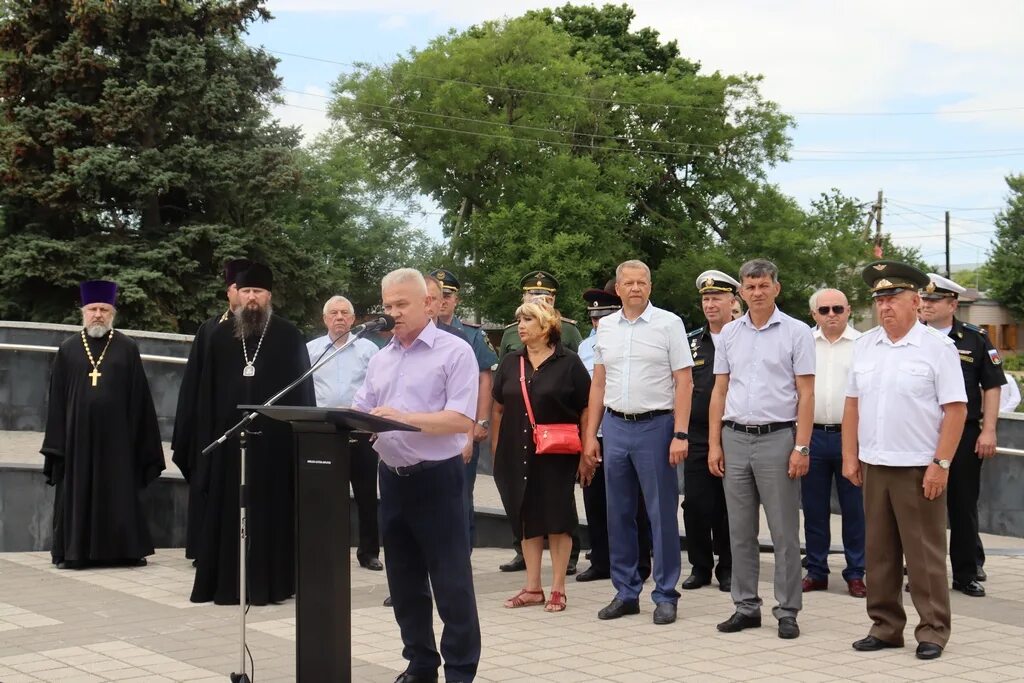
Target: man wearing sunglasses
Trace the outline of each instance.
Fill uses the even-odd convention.
[[[802,592],[828,590],[828,556],[831,539],[830,526],[832,481],[836,483],[842,519],[842,535],[846,566],[843,573],[849,595],[863,599],[867,593],[864,581],[865,528],[863,502],[860,490],[842,475],[842,424],[846,385],[855,342],[862,335],[849,325],[850,307],[845,293],[835,289],[820,289],[812,295],[809,302],[812,316],[817,324],[813,332],[816,356],[814,424],[810,444],[810,468],[801,483],[807,558],[807,573],[802,582]]]

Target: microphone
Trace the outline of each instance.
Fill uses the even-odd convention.
[[[351,333],[360,334],[377,331],[387,331],[393,329],[395,324],[395,320],[392,316],[385,314],[381,314],[374,320],[362,324],[352,328]]]

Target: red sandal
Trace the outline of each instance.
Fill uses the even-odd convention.
[[[563,612],[566,608],[566,595],[558,591],[552,591],[550,600],[545,604],[545,612]]]
[[[545,604],[544,590],[532,591],[524,589],[511,598],[507,599],[504,604],[505,608],[518,608],[530,606],[537,606]],[[522,597],[527,595],[541,595],[540,601],[527,601]]]

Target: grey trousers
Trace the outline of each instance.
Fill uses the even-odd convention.
[[[794,430],[786,429],[762,435],[745,434],[723,426],[722,439],[725,462],[724,487],[728,513],[733,564],[731,595],[738,613],[749,616],[760,616],[762,601],[758,595],[759,561],[759,505],[763,505],[775,551],[775,597],[778,604],[773,610],[775,618],[796,617],[802,605],[801,566],[799,539],[800,480],[788,478],[789,459],[795,442]]]

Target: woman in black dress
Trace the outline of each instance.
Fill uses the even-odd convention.
[[[527,584],[517,595],[505,601],[505,607],[514,608],[544,604],[547,612],[559,612],[565,610],[565,576],[572,543],[570,534],[578,524],[574,488],[580,465],[579,453],[536,455],[532,431],[522,394],[520,378],[520,358],[524,359],[527,388],[536,424],[575,423],[586,429],[586,410],[591,378],[577,355],[560,344],[560,317],[552,307],[542,302],[527,302],[517,309],[518,330],[524,348],[505,354],[494,377],[493,387],[492,430],[498,437],[493,440],[494,476],[507,516],[514,527],[522,530],[522,548],[527,567]],[[553,575],[550,600],[546,601],[541,582],[541,560],[546,535],[549,543]]]

